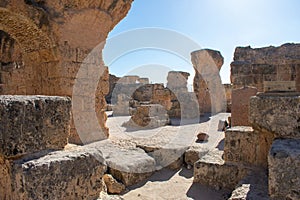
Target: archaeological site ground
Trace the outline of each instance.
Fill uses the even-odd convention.
[[[230,67],[231,84],[221,84],[220,71],[225,62],[221,51],[204,48],[188,52],[189,60],[193,66],[194,74],[181,70],[170,70],[165,77],[166,83],[153,83],[147,76],[129,75],[121,77],[112,74],[104,62],[102,53],[109,33],[129,13],[133,0],[0,0],[0,200],[66,200],[82,199],[97,200],[139,199],[144,200],[171,199],[222,200],[300,200],[300,44],[290,43],[259,48],[246,47],[236,47]],[[188,89],[189,77],[193,79],[193,90]]]

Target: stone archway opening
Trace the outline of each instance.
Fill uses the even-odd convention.
[[[26,94],[25,85],[25,80],[23,76],[25,72],[25,65],[22,51],[20,46],[16,40],[10,36],[7,32],[0,30],[0,94]]]

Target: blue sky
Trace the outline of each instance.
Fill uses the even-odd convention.
[[[230,64],[233,59],[234,47],[241,46],[262,47],[271,45],[276,46],[289,42],[300,43],[300,0],[135,0],[128,14],[113,30],[109,35],[108,43],[115,37],[127,31],[149,27],[153,27],[171,30],[187,37],[194,41],[203,48],[208,48],[218,50],[221,52],[225,60],[224,64],[221,70],[221,77],[224,84],[230,82]],[[131,74],[146,75],[158,67],[163,75],[166,69],[187,71],[193,73],[191,63],[169,52],[152,49],[147,49],[134,51],[121,56],[116,60],[112,62],[106,59],[106,55],[107,47],[104,50],[104,60],[110,69],[110,73],[120,76]],[[192,73],[189,82],[194,78]],[[159,82],[159,80],[153,80],[153,82]]]

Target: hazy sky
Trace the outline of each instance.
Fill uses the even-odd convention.
[[[221,78],[224,83],[230,82],[230,64],[233,59],[234,47],[241,46],[262,47],[271,45],[276,46],[289,42],[300,43],[300,0],[135,0],[128,14],[114,29],[109,36],[112,40],[116,36],[126,31],[134,29],[141,29],[147,27],[156,27],[171,30],[187,37],[196,42],[202,48],[207,48],[219,50],[225,59],[224,65],[221,70]],[[162,51],[155,49],[149,49],[143,50],[142,48],[121,56],[113,62],[108,63],[105,54],[106,48],[104,51],[104,60],[110,68],[110,72],[119,76],[142,72],[146,75],[152,71],[150,66],[167,69],[178,70],[193,72],[191,64],[178,56],[166,51]],[[148,35],[149,39],[156,39],[155,36]],[[140,70],[142,66],[146,66],[145,70]],[[175,39],[174,44],[178,43]],[[161,70],[163,74],[165,70]]]

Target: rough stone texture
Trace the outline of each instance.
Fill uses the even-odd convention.
[[[89,99],[95,99],[94,110],[96,110],[99,123],[107,136],[108,130],[105,126],[105,96],[108,92],[108,71],[104,65],[102,59],[101,51],[108,34],[119,21],[125,17],[131,5],[132,0],[117,0],[67,1],[69,0],[55,1],[48,0],[40,1],[26,1],[8,0],[0,5],[0,19],[1,39],[1,44],[5,44],[5,49],[0,52],[6,55],[1,57],[1,65],[7,65],[8,70],[1,68],[1,85],[0,94],[52,95],[63,96],[72,96],[73,87],[77,80],[82,91],[91,91],[86,89],[91,87],[91,83],[99,83],[97,88],[95,84],[96,91],[91,92],[82,93],[82,106]],[[78,143],[79,139],[73,127],[70,140]],[[90,54],[90,59],[84,60],[95,47],[101,42],[97,52]],[[77,73],[83,64],[90,66],[82,69],[80,75],[75,79]],[[18,46],[21,51],[22,55],[18,57],[10,55],[21,55],[15,51]],[[8,52],[7,48],[13,50]]]
[[[109,169],[109,173],[115,178],[120,181],[126,186],[132,185],[144,180],[152,175],[155,170],[155,166],[156,164],[154,159],[148,155],[141,149],[133,147],[134,148],[128,147],[123,147],[113,144],[108,140],[96,142],[89,145],[89,147],[97,149],[101,151]]]
[[[41,150],[52,149],[63,149],[67,142],[70,131],[70,118],[71,100],[66,97],[44,96],[30,96],[4,95],[0,97],[0,154],[6,157],[21,156],[19,155],[30,154]]]
[[[230,163],[267,168],[267,158],[270,147],[274,137],[273,134],[255,131],[251,127],[241,126],[235,126],[225,131],[224,159],[226,163]]]
[[[250,97],[256,95],[258,91],[256,88],[252,87],[247,87],[246,85],[246,87],[235,89],[232,92],[232,97],[231,116],[231,126],[250,126],[249,117],[249,113]]]
[[[269,169],[269,192],[270,196],[274,199],[289,199],[293,200],[300,199],[300,139],[276,139],[273,143],[268,157]]]
[[[225,110],[226,100],[224,88],[221,82],[219,72],[223,64],[224,59],[219,51],[212,50],[208,49],[205,49],[197,51],[191,53],[191,58],[195,71],[195,75],[193,85],[194,91],[197,97],[199,104],[200,113],[217,113]]]
[[[227,189],[234,189],[238,182],[247,175],[248,169],[242,166],[230,164],[226,164],[222,158],[223,152],[216,149],[209,152],[194,164],[194,182],[210,186],[216,189],[226,188]]]
[[[138,83],[147,84],[149,84],[149,78],[140,78],[136,81],[138,81]]]
[[[232,102],[232,84],[223,84],[224,88],[225,88],[225,92],[227,105],[226,112],[231,112]]]
[[[234,89],[239,88],[245,86],[249,86],[256,87],[260,93],[262,92],[264,87],[263,82],[266,81],[296,81],[296,85],[297,91],[300,91],[300,44],[285,44],[279,47],[273,47],[273,46],[261,48],[241,47],[237,47],[234,54],[234,60],[231,64],[231,80]]]
[[[5,166],[1,161],[1,168],[5,169],[7,179],[0,179],[1,185],[1,191],[3,185],[6,190],[0,192],[0,198],[4,200],[17,199],[53,199],[97,199],[99,196],[102,189],[102,176],[106,170],[106,166],[104,160],[100,151],[96,149],[92,149],[83,147],[78,147],[78,148],[71,150],[50,152],[44,155],[40,154],[34,155],[30,157],[17,160],[6,161]],[[1,176],[3,172],[1,169]]]
[[[131,75],[127,76],[123,76],[119,81],[120,84],[136,84],[138,81],[140,77],[136,75]]]
[[[265,93],[270,92],[296,92],[296,82],[294,81],[264,81],[264,91]]]
[[[164,126],[168,124],[169,124],[169,118],[167,114],[167,112],[163,106],[159,104],[151,104],[147,105],[143,105],[136,107],[136,109],[133,113],[130,119],[127,123],[124,124],[124,126],[129,127],[148,128],[154,128]]]
[[[193,146],[186,150],[186,151],[184,155],[184,160],[187,165],[194,166],[194,162],[195,163],[201,158],[206,155],[209,151],[208,149],[205,149],[201,147],[195,147]]]
[[[125,190],[125,185],[122,185],[124,184],[118,182],[113,176],[109,174],[106,174],[103,176],[103,180],[107,188],[107,192],[111,194],[119,194]]]
[[[111,100],[113,91],[115,87],[115,86],[119,80],[121,78],[114,76],[116,75],[109,74],[109,92],[106,96],[105,98],[107,103],[110,104],[111,104]]]
[[[167,81],[167,87],[171,90],[175,90],[188,91],[187,84],[188,76],[189,78],[190,74],[186,72],[178,71],[170,71],[168,72]]]
[[[160,104],[165,107],[166,110],[169,110],[171,107],[171,92],[169,89],[165,88],[163,84],[146,84],[142,86],[135,90],[132,96],[133,99],[139,102],[148,102],[152,104]]]
[[[229,200],[270,200],[268,193],[268,181],[267,172],[264,170],[254,170],[247,176],[239,182],[239,183],[232,193],[231,198],[230,196]]]
[[[300,121],[300,93],[274,93],[276,94],[268,93],[261,93],[256,96],[251,98],[250,103],[250,122],[254,128],[260,131],[267,131],[273,133],[276,138],[300,138],[300,129],[299,125]]]

